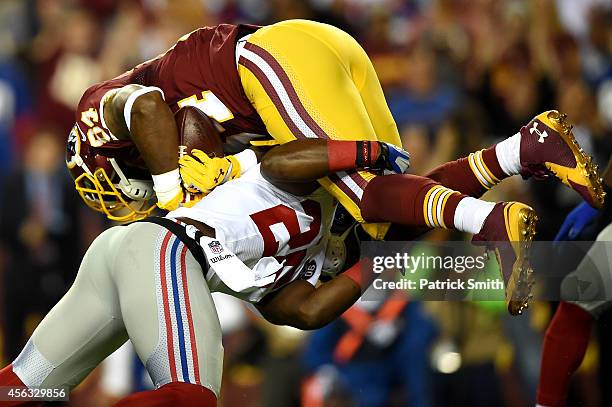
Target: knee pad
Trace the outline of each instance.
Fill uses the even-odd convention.
[[[605,310],[612,306],[612,271],[609,266],[604,267],[600,259],[592,259],[591,256],[595,250],[592,249],[583,260],[576,270],[566,276],[563,280],[560,288],[562,300],[573,303],[590,313],[596,318]],[[601,243],[595,242],[596,245]]]
[[[590,301],[605,300],[605,292],[601,276],[594,270],[590,268],[582,268],[567,275],[563,280],[561,284],[561,299],[565,301]]]
[[[606,242],[596,241],[591,247],[578,266],[575,271],[568,274],[563,280],[561,286],[561,299],[568,301],[612,301],[612,265],[609,258]]]

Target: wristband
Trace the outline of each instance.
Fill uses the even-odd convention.
[[[379,143],[370,141],[357,141],[356,143],[357,149],[356,154],[357,152],[355,164],[357,168],[367,168],[372,167],[379,157]]]
[[[372,269],[373,264],[370,258],[363,258],[347,270],[340,275],[342,275],[347,277],[354,281],[360,288],[363,293],[366,290],[374,279],[374,275],[373,271],[367,271]],[[364,275],[364,273],[368,273],[372,275]]]
[[[181,181],[179,169],[178,168],[162,174],[152,175],[153,183],[153,188],[160,202],[166,202],[170,200],[179,193],[181,186]]]
[[[257,165],[258,161],[255,152],[251,149],[246,149],[232,156],[238,160],[240,168],[240,175],[244,173],[253,167]]]
[[[327,140],[328,158],[328,166],[330,172],[334,172],[358,169],[371,167],[375,163],[378,158],[380,150],[379,143],[375,141],[351,141]]]
[[[362,279],[361,266],[361,262],[358,262],[351,267],[343,273],[341,274],[349,278],[355,282],[361,289],[362,287]]]

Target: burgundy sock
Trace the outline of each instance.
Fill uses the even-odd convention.
[[[546,332],[543,347],[541,362],[540,376],[537,393],[537,403],[545,406],[554,407],[565,406],[565,401],[572,376],[582,362],[589,340],[593,318],[589,313],[576,305],[565,302],[561,302]]]
[[[493,145],[486,149],[482,150],[482,156],[484,163],[487,167],[498,180],[502,180],[508,177],[508,176],[502,169],[499,163],[495,150],[497,145]]]
[[[199,406],[204,407],[214,407],[218,404],[216,397],[212,391],[204,387],[199,385],[181,382],[172,382],[153,390],[135,393],[122,399],[113,406],[118,407],[126,407],[130,406],[149,407],[162,407],[166,406],[181,407]]]
[[[447,188],[428,178],[406,174],[397,174],[395,175],[379,176],[369,182],[364,191],[360,206],[363,218],[368,222],[390,222],[408,226],[420,226],[454,228],[454,213],[459,202],[465,195]]]
[[[483,150],[470,154],[470,156],[461,158],[457,160],[449,162],[437,167],[427,174],[426,177],[430,178],[451,189],[455,190],[472,197],[479,198],[496,183],[508,177],[501,168],[497,159],[495,145]],[[479,165],[484,163],[484,167]],[[480,178],[476,175],[479,174]]]

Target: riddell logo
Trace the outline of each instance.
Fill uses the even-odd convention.
[[[536,133],[539,137],[538,142],[540,143],[544,143],[545,140],[548,136],[547,132],[544,130],[542,133],[538,128],[538,124],[539,123],[535,122],[533,123],[533,127],[529,129],[530,134]]]

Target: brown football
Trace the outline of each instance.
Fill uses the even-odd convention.
[[[177,124],[179,135],[179,146],[181,156],[190,153],[192,149],[198,149],[206,152],[211,156],[221,157],[224,155],[223,150],[223,145],[219,133],[213,121],[205,114],[200,110],[191,106],[186,106],[175,112],[175,120]]]

